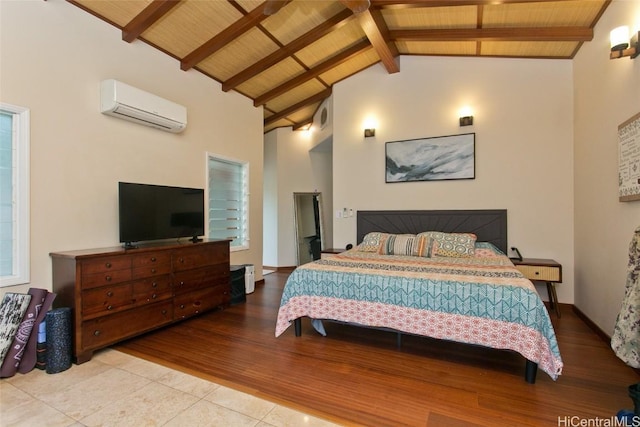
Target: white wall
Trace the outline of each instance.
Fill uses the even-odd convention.
[[[177,61],[138,40],[130,44],[122,41],[120,30],[61,0],[23,2],[0,1],[0,101],[31,108],[31,284],[7,288],[1,291],[24,292],[30,287],[51,288],[51,269],[50,252],[118,245],[117,182],[125,181],[206,188],[206,153],[210,152],[250,162],[250,224],[251,250],[232,253],[232,263],[262,263],[262,181],[263,159],[262,111],[253,107],[250,100],[238,94],[222,92],[218,83],[194,70],[182,72]],[[188,110],[188,128],[181,134],[176,135],[99,114],[99,83],[105,78],[115,78],[186,106]],[[262,279],[259,268],[256,279]]]
[[[279,239],[278,214],[279,195],[278,188],[278,167],[277,149],[278,151],[277,136],[279,131],[276,130],[268,133],[264,137],[264,168],[263,195],[264,199],[263,214],[263,227],[264,231],[263,242],[263,266],[278,267],[278,250],[280,238]]]
[[[480,209],[503,208],[508,210],[508,237],[510,246],[517,246],[526,257],[555,259],[563,265],[563,283],[558,286],[559,301],[573,303],[573,125],[572,63],[566,60],[539,60],[480,58],[451,58],[404,56],[400,60],[400,72],[390,75],[378,64],[334,86],[333,147],[334,209],[345,207],[356,210],[395,209]],[[476,133],[476,179],[470,180],[419,182],[385,184],[385,142],[426,137],[443,136],[470,132]],[[355,217],[334,220],[334,242],[339,248],[356,240],[356,221]],[[459,109],[466,105],[473,109],[474,126],[458,127]],[[370,115],[377,120],[376,137],[363,138],[363,123]]]
[[[609,60],[609,30],[621,25],[628,25],[636,30],[640,29],[640,1],[618,0],[611,3],[595,28],[593,41],[584,44],[574,59],[575,150],[574,154],[575,168],[575,305],[607,334],[612,334],[617,314],[624,295],[629,244],[635,228],[640,226],[640,201],[618,202],[618,151],[617,126],[640,111],[640,57],[633,60],[626,58]]]
[[[264,247],[264,265],[272,267],[291,267],[297,264],[296,252],[297,248],[294,217],[294,193],[306,193],[321,192],[323,199],[323,207],[325,198],[331,200],[330,188],[331,176],[331,152],[311,150],[317,145],[313,133],[302,131],[293,131],[289,128],[279,128],[268,133],[265,137],[265,158],[269,163],[265,166],[265,170],[274,170],[277,177],[275,185],[271,179],[265,182],[265,196],[269,192],[265,206],[265,218],[269,218],[269,227],[276,227],[277,238],[269,241],[265,238]],[[327,216],[331,216],[330,209],[324,208],[325,225],[327,221]],[[270,229],[266,232],[271,234],[274,230]],[[272,198],[275,193],[276,203]]]

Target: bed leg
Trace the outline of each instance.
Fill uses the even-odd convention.
[[[294,324],[295,334],[296,337],[300,337],[301,335],[301,318],[298,318],[294,320]]]
[[[531,384],[534,384],[536,380],[536,376],[538,367],[537,363],[535,363],[529,360],[526,360],[525,375],[525,381]]]
[[[402,342],[402,334],[398,332],[397,335],[397,348],[401,348]]]

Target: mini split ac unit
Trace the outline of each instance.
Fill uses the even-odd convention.
[[[108,79],[101,82],[101,109],[102,113],[177,134],[185,129],[187,122],[187,112],[185,107],[113,79]]]

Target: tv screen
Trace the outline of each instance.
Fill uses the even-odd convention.
[[[143,184],[119,182],[119,227],[120,241],[129,247],[134,242],[186,237],[190,237],[196,240],[198,236],[204,235],[204,190],[200,189]]]

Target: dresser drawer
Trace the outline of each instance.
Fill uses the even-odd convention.
[[[120,341],[124,339],[169,323],[173,320],[173,307],[171,299],[167,301],[130,310],[125,311],[83,322],[82,325],[82,344],[83,350],[89,350],[102,347]]]
[[[136,304],[158,301],[172,297],[172,292],[171,279],[170,275],[165,275],[148,279],[136,281],[132,283],[133,291],[133,299]]]
[[[211,287],[220,284],[230,284],[230,267],[226,264],[175,273],[174,275],[173,288],[175,294],[186,292],[197,289],[207,287]]]
[[[108,271],[100,273],[85,275],[83,275],[81,283],[82,289],[86,289],[91,288],[109,285],[125,282],[131,280],[132,276],[131,267],[127,268],[129,269]]]
[[[152,252],[139,255],[132,256],[132,264],[133,268],[146,267],[162,264],[170,264],[171,260],[171,254],[167,251],[160,251],[156,252]]]
[[[132,264],[131,256],[113,256],[92,260],[86,260],[82,262],[82,276],[91,275],[98,273],[106,273],[115,270],[130,269]]]
[[[136,279],[161,275],[169,274],[171,271],[171,264],[167,262],[168,263],[156,264],[149,264],[139,267],[134,268],[132,271],[132,278]]]
[[[516,265],[516,267],[524,276],[530,280],[536,280],[554,282],[561,282],[561,268],[553,266],[520,265]]]
[[[179,271],[192,269],[209,265],[222,264],[229,264],[229,255],[228,242],[224,242],[224,244],[216,244],[210,245],[204,248],[200,247],[189,248],[183,249],[179,251],[175,251],[172,256],[173,271]]]
[[[82,312],[83,316],[88,317],[99,315],[109,314],[117,311],[132,305],[133,301],[132,296],[132,288],[130,284],[122,284],[103,287],[82,291]]]
[[[208,288],[179,295],[174,298],[174,318],[177,320],[193,316],[216,307],[224,305],[228,302],[229,298],[228,292],[224,293],[224,290],[217,288]]]

